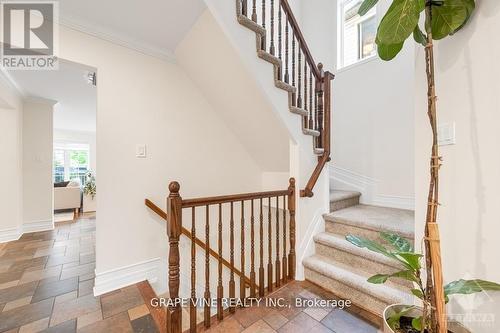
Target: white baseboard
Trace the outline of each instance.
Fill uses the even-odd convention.
[[[353,190],[363,193],[359,201],[363,204],[403,209],[414,210],[414,197],[408,196],[397,196],[387,195],[379,193],[379,187],[380,181],[375,179],[340,168],[335,166],[331,166],[330,171],[330,187],[333,188],[343,190]]]
[[[94,296],[98,296],[124,287],[129,286],[142,281],[147,280],[152,284],[158,280],[161,259],[159,258],[154,259],[103,272],[99,273],[96,272],[94,291]]]
[[[54,228],[54,223],[53,219],[49,219],[51,220],[30,221],[26,222],[23,223],[22,228],[22,232],[25,233],[39,232],[42,231],[53,230]]]
[[[5,229],[0,231],[0,243],[3,243],[17,240],[21,237],[22,233],[19,229],[20,228],[13,228],[9,229]]]

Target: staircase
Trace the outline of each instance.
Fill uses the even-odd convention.
[[[380,231],[396,233],[413,242],[414,236],[414,219],[412,211],[359,204],[360,193],[345,191],[333,191],[331,195],[331,213],[324,215],[325,225],[325,232],[319,234],[314,237],[316,253],[303,261],[306,279],[323,287],[343,299],[349,299],[356,306],[374,315],[380,317],[387,305],[398,303],[412,304],[413,297],[407,293],[408,282],[402,280],[381,285],[375,285],[366,281],[369,277],[376,274],[395,272],[404,269],[398,263],[382,255],[354,246],[344,238],[350,234],[380,241],[379,235]]]

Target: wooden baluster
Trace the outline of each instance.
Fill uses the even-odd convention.
[[[274,25],[274,0],[271,0],[270,9],[270,26],[271,24],[270,31],[271,36],[270,41],[270,49],[269,51],[271,55],[275,55],[274,35],[275,28]]]
[[[209,207],[207,204],[206,208],[205,233],[205,289],[204,296],[205,300],[204,317],[204,324],[205,328],[209,328],[210,326],[211,315],[210,310],[210,301],[211,297],[210,290],[210,271],[209,267],[210,261],[209,252],[210,254],[210,240],[209,236],[210,232],[209,223]]]
[[[293,30],[292,33],[292,37],[291,35],[292,41],[292,86],[296,87],[296,56],[295,37]],[[297,103],[297,92],[294,92],[292,96],[292,105],[294,106],[298,106]]]
[[[242,15],[247,16],[248,8],[248,0],[241,0],[242,2]]]
[[[318,138],[317,145],[320,149],[324,147],[323,136],[323,132],[324,110],[324,97],[323,76],[324,78],[323,65],[320,63],[317,65],[321,75],[321,78],[317,80],[318,92],[318,117],[317,115],[318,130],[322,135]]]
[[[256,23],[257,23],[257,15],[256,4],[256,0],[253,0],[252,13],[252,21]]]
[[[302,70],[301,61],[301,51],[300,44],[299,40],[297,40],[297,44],[298,60],[298,79],[297,98],[297,107],[301,108],[302,106],[302,102],[301,91],[302,93],[301,84],[301,68]]]
[[[245,299],[246,295],[246,291],[245,272],[245,230],[244,207],[244,201],[241,201],[241,228],[240,232],[241,236],[240,259],[241,263],[240,288],[240,298],[241,300]]]
[[[256,283],[255,262],[255,250],[254,241],[255,237],[254,228],[255,223],[254,214],[254,201],[252,198],[251,203],[251,262],[250,283],[250,297],[255,298],[256,294],[256,289],[255,287]]]
[[[285,22],[285,69],[284,80],[286,83],[290,83],[289,76],[289,26],[288,17],[286,17]]]
[[[277,195],[276,200],[276,260],[275,264],[276,278],[276,287],[280,287],[281,283],[281,273],[280,250],[280,245],[279,238],[280,240],[279,225],[280,218],[279,211],[279,198]]]
[[[179,194],[180,186],[176,181],[169,184],[170,193],[167,202],[167,212],[168,216],[167,229],[167,233],[169,240],[169,280],[168,282],[170,298],[176,300],[179,296],[180,274],[180,267],[179,240],[182,228],[182,199]],[[182,330],[182,310],[179,303],[178,305],[169,305],[167,309],[167,333],[180,333]]]
[[[280,66],[278,72],[278,80],[282,81],[283,77],[282,76],[283,70],[282,68],[284,64],[283,65],[282,48],[282,13],[281,8],[278,4],[278,51],[280,62]]]
[[[262,0],[262,26],[265,30],[266,28],[266,0]],[[261,49],[265,51],[266,51],[266,35],[261,37]]]
[[[305,54],[304,56],[304,91],[303,89],[304,95],[304,108],[305,110],[309,110],[308,103],[308,99],[307,95],[308,91],[308,85],[307,60]],[[308,127],[307,116],[306,119],[306,125],[304,126]]]
[[[234,205],[232,201],[230,204],[230,261],[231,269],[229,287],[229,298],[234,299],[235,297],[235,292],[234,269],[234,212],[233,207]],[[229,310],[230,310],[231,314],[235,312],[235,307],[231,306]]]
[[[309,104],[310,108],[309,117],[309,128],[311,129],[315,129],[314,122],[314,118],[315,114],[313,104],[313,100],[312,95],[313,97],[312,82],[312,69],[310,69],[309,76]]]
[[[195,241],[196,235],[196,224],[195,211],[195,207],[192,207],[192,215],[191,238],[191,292],[190,315],[190,332],[196,332],[197,321],[196,320],[196,305],[195,307],[196,301],[196,245]]]
[[[287,234],[286,233],[286,218],[287,214],[286,205],[286,196],[283,196],[283,248],[282,269],[283,284],[287,282],[288,272],[288,267],[286,249]]]
[[[217,299],[217,316],[218,320],[223,320],[223,309],[222,300],[223,296],[222,273],[222,254],[223,256],[222,248],[223,250],[222,243],[222,204],[219,204],[219,210],[218,233],[218,253],[219,257],[218,264],[218,276]]]
[[[259,217],[260,221],[260,256],[259,277],[259,296],[262,297],[264,296],[264,252],[263,231],[263,200],[264,199],[260,198],[260,213]]]
[[[289,268],[288,271],[289,276],[289,280],[295,280],[296,265],[295,242],[295,201],[296,197],[295,180],[294,178],[290,178],[289,183],[289,187],[288,206],[290,218],[290,238],[289,236],[290,244],[290,251],[288,259]]]
[[[268,290],[270,293],[273,289],[273,273],[272,254],[272,220],[271,203],[271,199],[269,196],[268,201]]]

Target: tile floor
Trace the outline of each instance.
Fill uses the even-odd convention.
[[[147,308],[147,299],[151,298],[151,290],[144,292],[144,283],[131,286],[97,297],[93,296],[95,257],[95,216],[85,216],[72,223],[58,223],[53,231],[40,232],[23,235],[18,241],[0,244],[0,332],[18,333],[35,332],[58,332],[69,333],[74,332],[161,333],[164,329],[158,329],[158,309]],[[359,312],[353,309],[349,312],[337,309],[311,308],[267,308],[262,306],[238,310],[220,323],[216,321],[207,332],[256,332],[277,332],[310,333],[323,332],[346,333],[377,333],[377,327],[362,319]],[[290,299],[297,297],[312,299],[334,299],[333,295],[308,282],[293,282],[273,293],[272,297]],[[183,316],[188,317],[186,309]]]
[[[95,216],[85,216],[74,222],[56,223],[56,230],[26,234],[17,241],[0,244],[0,332],[65,332],[158,332],[140,291],[139,285],[135,285],[98,297],[93,296],[95,260]]]

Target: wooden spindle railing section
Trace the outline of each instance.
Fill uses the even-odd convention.
[[[331,73],[323,71],[323,65],[315,62],[301,30],[289,4],[287,0],[251,0],[237,0],[238,7],[241,15],[256,23],[265,29],[266,35],[259,37],[261,41],[261,50],[278,59],[280,65],[277,69],[277,79],[295,88],[295,92],[291,93],[291,106],[301,109],[303,128],[305,134],[313,135],[313,148],[318,157],[318,163],[304,189],[299,192],[302,197],[312,197],[314,187],[325,165],[330,159],[330,135],[331,81],[334,77]],[[260,7],[260,12],[256,9]]]
[[[295,180],[291,178],[287,189],[282,190],[182,200],[179,183],[173,181],[169,186],[169,195],[167,201],[167,214],[147,199],[145,204],[167,221],[167,232],[169,244],[169,268],[168,285],[170,298],[179,298],[180,277],[180,266],[187,262],[187,258],[182,258],[179,249],[180,234],[186,235],[191,242],[190,252],[191,282],[189,314],[190,332],[196,332],[200,327],[209,328],[213,320],[224,320],[225,311],[235,312],[238,308],[223,309],[221,300],[226,295],[230,298],[236,298],[236,286],[235,275],[239,275],[239,299],[244,299],[248,297],[265,296],[265,291],[270,292],[295,278],[296,265],[295,254],[295,203],[296,197]],[[182,313],[180,305],[170,305],[167,309],[167,333],[181,333]],[[204,279],[197,278],[202,272],[197,271],[197,245],[204,251]],[[211,293],[210,281],[216,281],[217,314],[212,314],[210,305]],[[197,323],[197,309],[194,303],[198,299],[203,297],[203,323]],[[211,279],[210,270],[210,256],[218,262],[217,279]],[[183,210],[191,211],[190,231],[183,227]],[[212,226],[216,227],[217,252],[210,247],[211,242],[210,231]],[[197,238],[197,223],[204,223],[204,242]],[[204,291],[202,297],[196,293],[196,282],[204,281]],[[236,217],[239,217],[239,245],[235,237]],[[223,274],[223,265],[229,270],[229,280],[225,280]],[[229,250],[230,262],[226,261],[223,257],[224,249]],[[240,250],[239,266],[235,261],[236,248]],[[256,283],[257,275],[255,270],[256,260],[259,265],[258,274],[259,284]],[[248,266],[250,271],[250,278],[245,275]],[[224,236],[229,231],[229,244]],[[267,245],[268,254],[264,257],[264,249]],[[258,227],[258,242],[255,231]],[[251,242],[247,245],[247,236]],[[267,272],[263,269],[267,263]],[[268,233],[263,233],[266,226]],[[255,251],[259,251],[258,259]],[[203,209],[203,214],[198,214]],[[245,251],[250,247],[250,252]]]

